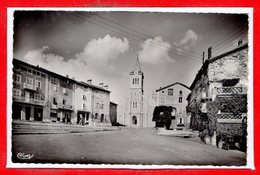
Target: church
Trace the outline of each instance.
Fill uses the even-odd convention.
[[[144,91],[143,87],[144,83],[144,74],[141,69],[141,65],[140,64],[138,56],[137,58],[135,66],[135,67],[129,74],[129,92],[127,97],[123,103],[118,105],[118,122],[123,125],[125,125],[131,127],[142,127],[140,128],[154,127],[155,123],[152,121],[153,111],[156,105],[156,101],[155,101],[144,96]]]

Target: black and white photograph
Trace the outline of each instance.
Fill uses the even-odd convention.
[[[253,153],[252,70],[252,30],[250,9],[226,9],[219,12],[215,9],[202,10],[160,9],[101,9],[62,9],[26,8],[9,10],[9,68],[8,79],[9,111],[8,116],[9,162],[11,166],[28,167],[62,167],[66,165],[71,168],[79,166],[86,167],[106,167],[157,168],[199,167],[252,168]]]

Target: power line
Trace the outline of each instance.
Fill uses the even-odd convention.
[[[232,42],[232,40],[236,39],[238,36],[238,35],[233,36],[231,39],[230,37],[230,41],[226,43],[219,47],[218,46],[218,50],[217,48],[215,52],[217,53],[218,52],[224,52],[224,50],[228,50],[226,49],[232,47],[232,45],[230,45],[230,42]],[[239,35],[239,38],[240,37],[244,36],[244,35],[248,33],[243,33],[243,35]],[[225,47],[228,45],[229,45],[229,47]]]
[[[112,27],[112,29],[107,27],[107,26],[108,25],[102,22],[98,21],[100,24],[94,22],[90,20],[76,14],[71,14],[68,16],[71,16],[72,15],[74,19],[77,18],[77,19],[79,18],[85,21],[87,21],[91,23],[104,29],[106,29],[116,33],[124,37],[126,35],[131,39],[135,41],[139,42],[144,40],[144,38],[141,38],[137,35],[133,36],[133,34],[125,31],[123,31],[114,27],[110,25],[108,26],[111,27]],[[227,38],[221,41],[216,44],[215,43],[215,48],[217,48],[221,47],[221,48],[227,44],[223,45],[226,42],[230,43],[228,41],[228,40],[232,39],[238,35],[246,30],[247,29],[240,29],[235,33],[231,33],[232,35],[230,36],[229,34]],[[195,64],[192,64],[190,65],[176,76],[174,77],[185,74],[191,67],[195,66]],[[188,58],[182,55],[177,54],[170,50],[169,52],[171,53],[168,53],[172,56],[171,54],[172,54],[188,59]],[[156,45],[152,44],[148,44],[151,45],[153,47],[160,49],[164,49],[160,47],[156,47]],[[197,61],[201,61],[192,57],[189,57],[192,59]],[[123,26],[126,28],[130,30],[131,30],[135,31],[136,30]],[[148,35],[144,34],[143,35],[150,37],[152,37]],[[114,22],[114,21],[112,22],[116,24],[118,24]],[[66,14],[70,14],[68,13],[66,12]],[[97,15],[93,14],[96,16],[99,16]],[[101,17],[105,19],[107,18]],[[141,34],[143,33],[139,32],[137,33],[141,33]],[[118,32],[119,30],[121,32]],[[86,16],[85,14],[84,16]],[[119,23],[118,25],[120,25]],[[104,26],[105,24],[106,26]],[[116,31],[117,29],[118,31]],[[130,38],[129,36],[130,34]],[[101,25],[102,24],[104,25]],[[116,30],[113,30],[114,29]]]
[[[127,26],[125,26],[112,20],[96,14],[92,14],[98,17],[99,18],[103,19],[112,23],[119,26],[129,30],[129,31],[133,31],[134,33],[138,33],[148,38],[154,38],[154,36],[149,35],[136,30],[131,28]],[[190,51],[183,49],[184,52],[188,54],[189,54],[193,51]],[[196,52],[192,52],[195,54],[199,56],[200,54]],[[177,51],[175,48],[171,48],[173,49]]]
[[[119,29],[113,30],[114,28],[113,29],[109,28],[108,27],[107,25],[103,23],[99,24],[92,21],[76,14],[70,14],[68,12],[64,12],[66,16],[67,13],[67,17],[69,15],[69,16],[73,16],[75,19],[75,17],[88,22],[97,26],[101,27],[101,28],[109,30],[118,34],[124,37],[125,37],[126,34],[131,40],[136,41],[139,43],[141,41],[143,41],[143,39],[139,37],[134,36],[134,39],[132,35],[131,37],[131,34],[121,30],[117,31],[115,31]],[[190,57],[192,56],[187,56],[181,55],[177,53],[175,53],[171,50],[169,50],[169,54],[174,58],[173,54],[174,55],[178,55],[176,56],[182,57],[186,59],[191,59],[195,61],[198,61],[198,59],[194,58],[194,56]],[[155,48],[163,50],[162,49],[164,48],[161,47],[156,46],[158,45],[153,44],[149,44],[151,43],[147,44]],[[104,25],[101,25],[102,24]],[[165,49],[164,50],[165,52]],[[188,58],[189,57],[191,58]]]

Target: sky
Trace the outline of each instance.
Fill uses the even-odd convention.
[[[132,12],[116,12],[50,11],[16,11],[14,14],[14,34],[13,53],[14,57],[31,64],[39,66],[58,73],[65,76],[73,77],[77,80],[82,81],[86,81],[91,78],[94,84],[98,85],[101,82],[109,86],[111,93],[111,101],[120,104],[127,97],[129,90],[129,74],[135,67],[137,56],[139,59],[141,67],[144,74],[144,95],[149,98],[155,90],[173,83],[178,82],[190,86],[202,64],[202,56],[204,51],[207,59],[207,49],[212,46],[212,55],[215,56],[237,47],[237,43],[239,39],[243,39],[243,43],[247,42],[248,22],[248,16],[243,14],[200,13]]]

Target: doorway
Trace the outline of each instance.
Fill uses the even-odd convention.
[[[30,120],[31,114],[31,107],[26,107],[25,115],[25,119],[28,120]]]
[[[137,118],[138,117],[134,116],[132,118],[132,123],[133,125],[137,125]]]
[[[43,109],[41,108],[34,108],[34,120],[37,121],[42,121],[43,117]]]

